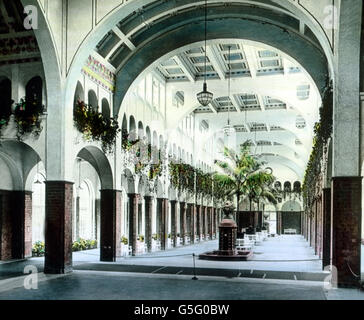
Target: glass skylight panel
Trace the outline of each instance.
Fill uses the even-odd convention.
[[[204,49],[201,47],[197,48],[193,48],[189,50],[186,51],[187,54],[195,54],[204,53]]]
[[[242,63],[232,63],[227,65],[229,66],[231,70],[237,70],[246,69],[246,64],[241,62]]]
[[[230,61],[242,60],[243,59],[243,55],[240,53],[233,53],[231,54],[230,55]],[[227,61],[229,61],[229,54],[224,54],[224,59]]]
[[[211,65],[207,65],[206,67],[206,71],[208,72],[215,71],[214,67]],[[197,66],[196,69],[198,72],[203,73],[205,72],[205,67],[203,66],[204,67]]]
[[[260,64],[262,68],[275,67],[279,66],[279,61],[277,60],[264,60],[260,61]]]
[[[161,64],[164,68],[165,67],[173,66],[177,65],[177,63],[174,59],[170,59],[166,61]]]
[[[219,101],[230,101],[230,98],[227,96],[223,96],[225,97],[220,97],[215,100]]]
[[[206,62],[210,62],[209,57],[208,59],[207,55],[205,60],[205,56],[198,56],[194,57],[190,57],[192,63],[197,64],[204,63],[206,59]]]
[[[220,47],[221,51],[228,51],[229,49],[229,45],[231,48],[231,50],[239,50],[240,48],[241,47],[237,44],[220,44]]]
[[[183,74],[183,70],[179,68],[170,68],[166,69],[167,72],[172,75],[179,74]]]
[[[259,57],[262,58],[267,58],[274,57],[278,56],[278,54],[272,51],[268,50],[260,50],[258,53]]]

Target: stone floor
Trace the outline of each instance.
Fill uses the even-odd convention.
[[[114,263],[99,262],[99,249],[73,253],[74,272],[64,276],[51,276],[42,274],[44,258],[37,258],[0,264],[0,299],[135,299],[139,300],[164,299],[250,300],[305,299],[315,300],[326,299],[364,299],[364,293],[357,290],[341,289],[326,290],[324,280],[328,275],[322,271],[321,262],[301,236],[286,236],[270,238],[254,248],[254,255],[252,261],[231,262],[209,261],[196,259],[196,273],[198,281],[191,280],[194,273],[192,255],[215,249],[218,241],[203,242],[199,244],[171,249],[161,252],[134,257],[120,258]],[[35,290],[27,290],[23,288],[24,274],[24,267],[29,264],[37,266],[40,279],[39,288]]]

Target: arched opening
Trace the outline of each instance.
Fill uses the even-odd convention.
[[[43,104],[43,82],[41,77],[37,76],[36,76],[29,81],[26,86],[26,99],[29,104],[35,108],[40,108]]]
[[[109,103],[107,99],[105,98],[103,99],[102,100],[102,115],[106,118],[110,118],[111,115]]]
[[[148,144],[151,144],[152,142],[151,136],[151,132],[149,126],[147,126],[146,129],[146,136]]]
[[[85,101],[85,97],[84,90],[82,85],[78,80],[77,84],[74,97],[74,106],[76,105],[77,101]]]
[[[12,101],[11,96],[12,98],[12,91],[11,93],[12,87],[11,82],[8,78],[0,77],[0,99],[1,103],[0,110],[0,120],[3,119],[8,119],[11,113],[11,109]]]
[[[98,99],[96,94],[93,90],[89,90],[88,93],[88,105],[90,105],[96,112],[98,109]]]
[[[138,133],[136,129],[136,122],[134,117],[132,116],[130,116],[129,121],[129,139],[132,141],[134,141],[138,139]]]
[[[138,139],[140,139],[140,140],[144,138],[144,127],[142,122],[140,120],[138,123]]]

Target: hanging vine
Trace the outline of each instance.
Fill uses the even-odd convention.
[[[75,107],[74,112],[74,124],[78,131],[82,133],[85,140],[88,141],[100,141],[102,144],[102,148],[103,152],[108,153],[113,152],[117,136],[120,130],[117,120],[105,117],[100,113],[93,109],[93,107],[86,104],[82,101],[78,101]]]
[[[314,131],[313,148],[306,168],[302,190],[304,201],[306,208],[310,208],[314,201],[315,195],[315,189],[321,169],[321,164],[323,157],[329,138],[331,137],[333,125],[333,95],[332,86],[330,83],[326,88],[323,98],[322,105],[320,109],[320,121],[315,124]]]

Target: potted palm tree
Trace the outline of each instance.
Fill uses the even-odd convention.
[[[270,191],[270,187],[275,179],[270,168],[263,168],[264,164],[251,154],[248,146],[243,146],[241,149],[240,155],[236,154],[235,151],[225,147],[224,149],[225,161],[215,160],[215,163],[222,172],[220,173],[215,173],[214,178],[219,184],[223,186],[228,198],[234,196],[236,197],[237,211],[239,211],[239,204],[242,196],[248,196],[250,199],[255,200],[264,198],[269,201],[275,201],[274,195]],[[239,224],[239,219],[236,219],[238,226]]]

